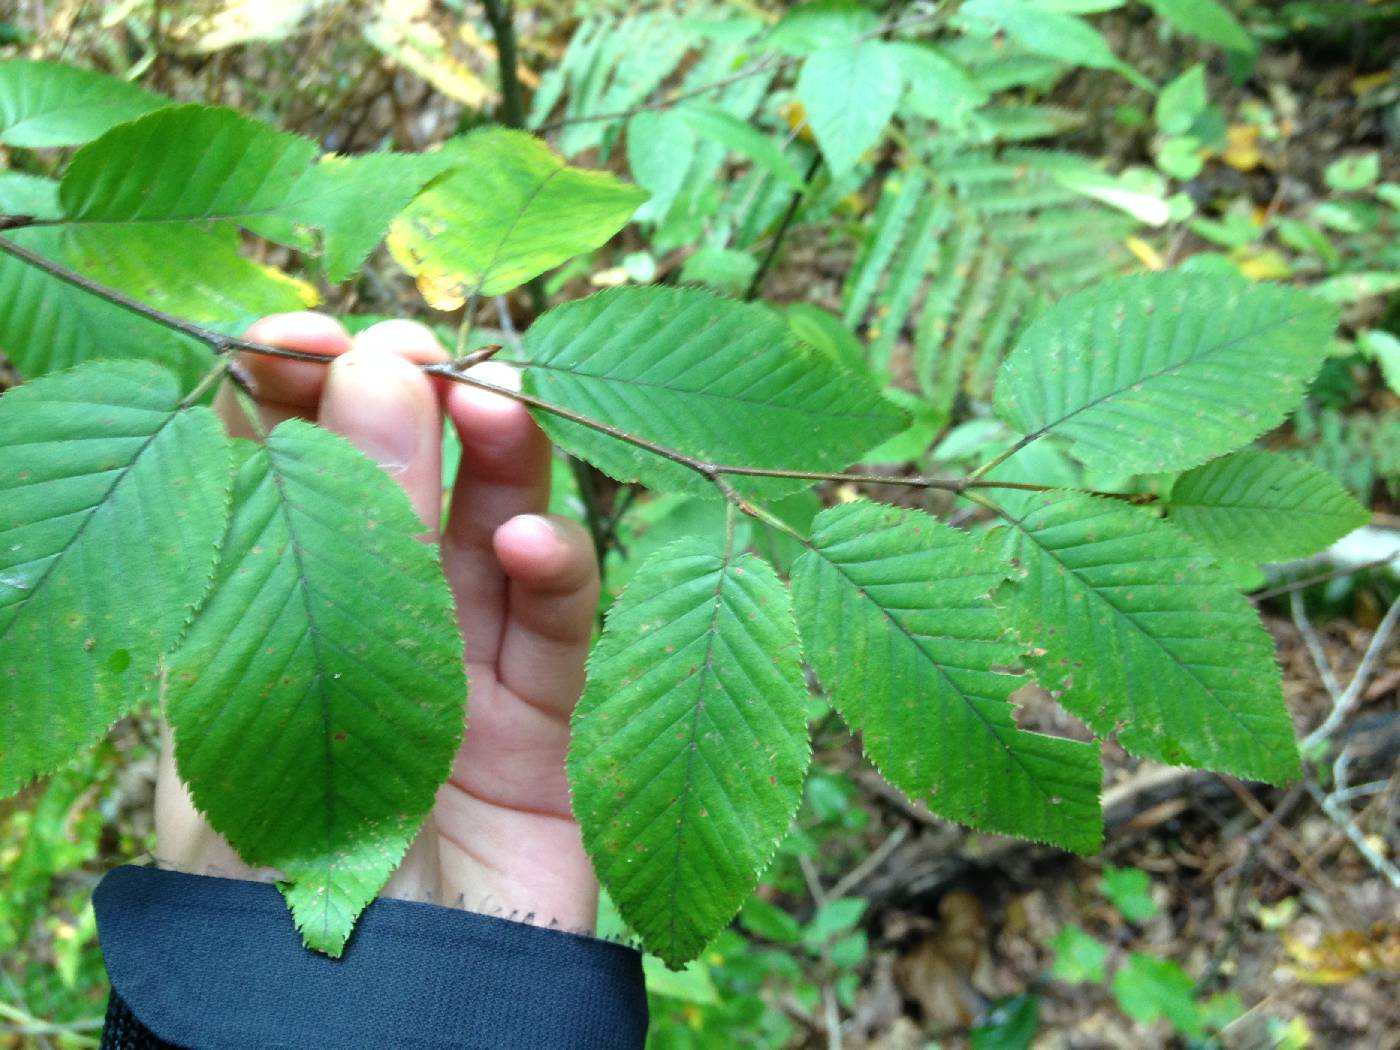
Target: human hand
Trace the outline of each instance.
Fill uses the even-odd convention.
[[[348,438],[400,482],[440,549],[467,649],[470,729],[417,839],[382,893],[577,929],[594,928],[598,887],[570,809],[564,765],[572,709],[581,692],[599,583],[588,533],[572,521],[547,515],[551,445],[520,403],[473,387],[432,380],[413,365],[449,359],[427,327],[408,321],[383,321],[352,340],[337,321],[316,313],[265,317],[248,332],[249,339],[336,358],[330,366],[247,354],[242,361],[258,392],[265,428],[294,416],[313,421]],[[237,878],[269,878],[276,873],[251,869],[197,811],[176,771],[168,728],[164,730],[156,798],[157,855],[178,870]],[[441,443],[444,410],[458,431],[464,449],[443,529]],[[224,390],[216,405],[231,434],[250,438],[253,432],[230,390]],[[474,372],[501,386],[515,385],[517,375],[505,364],[485,363]]]

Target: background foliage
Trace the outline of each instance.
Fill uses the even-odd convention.
[[[74,163],[55,202],[40,181],[65,155],[13,153],[0,183],[6,213],[37,214],[58,206],[96,223],[130,225],[122,253],[88,252],[91,272],[115,284],[158,289],[161,307],[234,331],[255,314],[324,299],[336,312],[381,315],[467,309],[461,279],[485,283],[475,339],[509,338],[545,295],[562,299],[593,288],[674,280],[741,295],[760,277],[794,335],[841,363],[868,367],[912,421],[870,458],[890,471],[975,468],[1015,438],[988,410],[995,375],[1010,347],[1061,298],[1114,274],[1180,264],[1217,290],[1227,275],[1292,282],[1344,310],[1331,358],[1293,419],[1262,418],[1244,438],[1284,422],[1260,451],[1213,462],[1170,488],[1174,519],[1231,468],[1267,491],[1269,474],[1307,460],[1327,468],[1386,521],[1400,481],[1394,176],[1381,162],[1397,131],[1384,5],[1012,4],[978,0],[955,8],[714,8],[520,11],[521,77],[532,99],[528,120],[574,162],[621,171],[652,194],[619,240],[552,273],[538,291],[493,300],[491,257],[471,274],[443,273],[414,245],[414,217],[471,213],[473,185],[444,178],[397,225],[388,250],[418,281],[414,290],[377,254],[361,280],[336,288],[378,239],[326,246],[320,261],[277,225],[279,208],[328,195],[287,184],[276,202],[252,195],[161,213],[158,235],[136,222],[147,203],[83,191],[105,168]],[[1257,825],[1237,848],[1214,840],[1212,819],[1238,830],[1240,818],[1195,801],[1164,818],[1144,802],[1114,849],[1182,884],[1182,850],[1206,856],[1201,872],[1268,868],[1270,882],[1224,901],[1214,920],[1230,941],[1250,940],[1237,1002],[1206,994],[1230,982],[1235,959],[1190,957],[1208,938],[1185,892],[1161,908],[1146,878],[1105,868],[1102,891],[1113,911],[1062,894],[1066,869],[1035,869],[990,838],[945,839],[937,819],[881,799],[817,701],[805,698],[818,758],[799,815],[760,891],[701,962],[680,975],[653,970],[658,1045],[778,1045],[901,1038],[901,1021],[983,1045],[1023,1045],[1036,1030],[1088,1022],[1059,1011],[1070,984],[1102,989],[1099,1025],[1155,1025],[1198,1041],[1223,1028],[1302,1045],[1311,1026],[1358,1035],[1384,1029],[1364,987],[1394,966],[1394,930],[1372,925],[1396,899],[1356,852],[1343,852],[1324,876],[1292,847],[1337,826],[1335,811],[1300,809],[1296,793],[1260,796],[1286,815]],[[349,154],[384,145],[416,150],[478,123],[496,103],[496,41],[489,13],[446,5],[235,4],[121,9],[6,22],[12,53],[80,61],[184,100],[229,103]],[[102,996],[83,872],[138,851],[142,715],[90,758],[2,804],[7,837],[6,1015],[17,1039],[82,1043]],[[93,333],[118,324],[143,334],[171,363],[198,358],[181,338],[67,289],[8,258],[0,259],[0,344],[23,377],[67,362],[25,360],[37,330],[80,360],[99,355]],[[557,499],[614,534],[608,591],[615,596],[647,553],[722,531],[710,505],[683,495],[651,498],[584,472]],[[1308,590],[1281,639],[1350,667],[1369,635],[1395,594],[1393,578],[1376,567]],[[1383,860],[1394,842],[1393,754],[1382,747],[1346,820]],[[868,482],[777,503],[782,517],[833,541],[864,512],[850,497],[901,493]],[[1249,959],[1273,951],[1292,959],[1297,982],[1356,981],[1360,1017],[1248,980]],[[787,548],[781,532],[745,522],[735,544],[754,547],[794,577],[795,600],[828,609],[820,560]],[[403,183],[384,200],[384,221],[441,169],[427,156],[396,173],[333,165],[317,179]],[[1395,675],[1383,656],[1359,677],[1373,739],[1393,739]],[[224,251],[196,272],[170,264],[183,227],[225,225]],[[1327,703],[1311,663],[1287,663],[1294,718],[1315,725]],[[1042,443],[1027,470],[1069,484],[1085,483],[1058,443]],[[136,89],[92,99],[112,125],[150,109],[151,95]],[[5,146],[65,148],[82,140],[61,125],[38,134],[20,125],[5,131]],[[1189,450],[1172,462],[1090,462],[1090,481],[1193,465]],[[557,352],[587,352],[583,306],[554,316]],[[1010,875],[996,892],[969,899],[956,880],[969,864]],[[250,173],[312,155],[290,135],[250,161]],[[922,17],[933,46],[879,39],[879,26]],[[1305,751],[1313,793],[1337,807],[1335,769]],[[1263,594],[1279,586],[1278,571],[1233,564],[1240,585]],[[630,111],[751,69],[764,68],[682,104]],[[1192,534],[1227,547],[1239,524],[1197,517]],[[823,668],[819,636],[806,644],[844,716],[840,666]],[[225,121],[237,137],[240,124],[204,110],[164,111],[154,120]],[[1336,85],[1302,74],[1289,56],[1326,60]],[[1113,753],[1111,783],[1141,786],[1135,763]],[[880,526],[899,532],[921,510],[950,511],[939,495]],[[1078,925],[1035,916],[1036,894],[1067,909]],[[1342,502],[1317,543],[1358,524]],[[1023,959],[1002,953],[1019,901]],[[1047,706],[1027,705],[1035,728],[1066,732]],[[954,856],[954,876],[919,874],[942,851]],[[1308,616],[1342,617],[1320,642]],[[1127,509],[1106,515],[1128,536],[1137,526]],[[1248,397],[1246,407],[1283,410],[1286,399]],[[1335,487],[1306,474],[1324,508]],[[240,227],[283,242],[242,243]],[[1285,540],[1267,558],[1295,557]]]

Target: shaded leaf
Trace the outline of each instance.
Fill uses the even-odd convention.
[[[869,379],[842,370],[821,355],[794,342],[781,316],[763,307],[736,303],[693,288],[618,288],[554,308],[533,324],[525,336],[526,392],[712,463],[819,470],[840,469],[901,426],[902,414],[882,398]],[[715,487],[695,471],[574,422],[538,411],[537,420],[557,443],[620,480],[639,480],[650,487],[714,495]],[[729,480],[742,490],[770,497],[805,488],[803,480],[734,477]]]
[[[1228,9],[1216,0],[1147,0],[1148,5],[1160,16],[1180,30],[1232,51],[1252,54],[1257,47],[1253,39]]]
[[[212,354],[204,345],[111,304],[8,255],[0,254],[0,350],[4,351],[21,374],[31,379],[96,359],[143,358],[170,368],[188,385],[213,364]],[[59,258],[61,234],[55,229],[30,228],[11,232],[8,236],[50,258]]]
[[[699,136],[719,143],[729,150],[746,157],[786,185],[799,190],[803,184],[803,176],[775,140],[753,126],[718,107],[690,104],[674,112]]]
[[[815,521],[809,550],[793,565],[793,598],[806,653],[839,713],[860,736],[866,753],[889,781],[939,814],[981,829],[1045,841],[1083,852],[1095,850],[1102,840],[1099,794],[1102,775],[1096,746],[1022,731],[1016,727],[1010,697],[1026,680],[1003,670],[1021,655],[986,594],[1006,578],[1005,565],[977,549],[969,536],[920,512],[855,501],[825,510]]]
[[[213,587],[167,665],[166,711],[174,734],[176,763],[196,803],[250,865],[276,867],[285,878],[282,888],[306,945],[338,957],[358,916],[398,865],[447,773],[462,733],[465,682],[452,598],[433,548],[414,538],[423,528],[399,485],[340,437],[291,419],[245,457],[234,483],[235,509],[223,542]]]
[[[732,918],[771,859],[800,802],[802,780],[810,758],[797,634],[785,589],[769,567],[754,556],[718,552],[705,542],[685,540],[659,551],[642,568],[610,612],[603,635],[590,657],[588,684],[576,711],[568,765],[575,811],[598,875],[630,927],[639,933],[647,947],[673,967],[695,957]]]
[[[125,362],[94,365],[23,384],[0,397],[0,694],[5,741],[0,746],[0,795],[11,793],[35,775],[52,770],[95,741],[134,704],[154,696],[157,659],[177,635],[208,582],[228,505],[228,444],[217,418],[204,407],[180,412],[181,388],[173,375],[148,363]]]
[[[1066,926],[1047,943],[1056,952],[1050,972],[1052,977],[1070,984],[1099,984],[1106,978],[1106,964],[1109,952],[1108,947],[1078,926],[1071,924]]]
[[[43,148],[79,145],[95,138],[112,127],[167,104],[167,100],[118,78],[58,63],[12,59],[0,63],[0,142],[12,147]]]
[[[418,197],[394,223],[388,243],[395,258],[417,281],[429,304],[441,310],[458,307],[473,293],[490,296],[504,293],[568,259],[602,245],[622,227],[647,196],[644,191],[605,172],[570,167],[542,141],[522,132],[487,127],[446,143],[442,151],[457,168]]]
[[[1316,553],[1368,521],[1371,515],[1327,472],[1315,466],[1274,453],[1247,450],[1209,462],[1178,477],[1167,502],[1170,521],[1225,557],[1267,562],[1280,561]]]
[[[1241,446],[1281,422],[1322,363],[1336,319],[1334,310],[1301,291],[1196,273],[1166,272],[1111,279],[1056,304],[1027,329],[999,372],[995,402],[998,415],[1032,439],[1052,433],[1074,440],[1074,453],[1089,466],[1119,474],[1184,469]]]
[[[636,212],[636,220],[662,221],[682,188],[695,151],[696,136],[681,115],[673,111],[660,112],[647,110],[635,114],[627,124],[627,152],[629,168],[635,181],[651,195]]]
[[[1203,1030],[1199,1010],[1194,997],[1194,983],[1179,965],[1169,960],[1134,952],[1114,976],[1112,987],[1114,996],[1125,1013],[1136,1020],[1147,1023],[1165,1018],[1180,1032],[1189,1036],[1199,1036]]]
[[[896,53],[885,42],[870,40],[861,43],[823,48],[804,60],[797,82],[797,92],[813,132],[834,177],[840,179],[852,171],[862,154],[877,142],[893,114],[903,86],[902,68]]]
[[[1251,606],[1195,545],[1143,509],[1075,493],[1055,492],[1032,496],[1024,516],[1004,531],[1003,555],[1017,566],[1020,579],[996,592],[1010,621],[1036,649],[1026,661],[1041,684],[1100,735],[1114,734],[1127,751],[1169,763],[1209,768],[1279,784],[1298,775],[1299,765],[1292,725],[1284,705],[1272,641]]]

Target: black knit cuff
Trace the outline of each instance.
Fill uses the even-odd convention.
[[[136,867],[121,867],[107,874],[94,895],[100,940],[113,989],[102,1046],[130,1050],[170,1046],[209,1048],[284,1047],[336,1047],[511,1048],[515,1050],[641,1050],[645,1040],[648,1011],[639,953],[627,947],[582,936],[438,906],[380,899],[367,908],[341,960],[305,950],[275,886]]]

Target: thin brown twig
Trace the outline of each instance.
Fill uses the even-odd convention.
[[[626,443],[691,470],[710,481],[728,501],[747,514],[804,543],[806,538],[781,519],[745,499],[726,478],[753,477],[869,484],[883,484],[944,490],[975,498],[974,489],[1008,489],[1037,492],[1053,490],[1053,486],[967,477],[898,476],[762,467],[711,462],[665,444],[622,429],[548,400],[482,379],[463,367],[496,352],[488,346],[451,362],[418,365],[423,373],[495,393]],[[11,255],[75,287],[205,345],[221,356],[237,351],[325,365],[332,359],[322,354],[270,345],[217,332],[173,315],[89,279],[5,237],[0,237],[0,251]],[[1131,494],[1101,492],[1093,494],[1112,498],[1135,499]]]
[[[1365,571],[1370,569],[1382,567],[1400,558],[1400,549],[1383,557],[1354,566],[1346,567],[1316,575],[1263,591],[1252,594],[1248,596],[1251,601],[1258,602],[1288,594],[1311,586]]]

